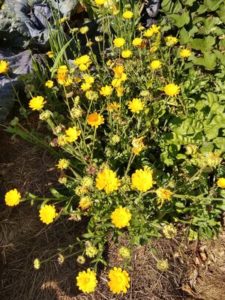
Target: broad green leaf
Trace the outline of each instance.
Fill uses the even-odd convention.
[[[174,14],[170,15],[170,17],[173,21],[175,25],[179,28],[183,28],[182,27],[190,22],[190,17],[188,12],[187,11],[183,12],[180,16],[179,14]]]
[[[225,0],[204,0],[204,4],[210,11],[214,11],[217,10],[224,1]]]
[[[214,144],[221,150],[224,152],[225,152],[225,137],[217,137],[217,138],[213,140]]]

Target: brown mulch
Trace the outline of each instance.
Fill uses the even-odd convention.
[[[51,226],[44,227],[39,220],[36,206],[24,204],[12,209],[6,207],[1,199],[0,204],[0,300],[96,300],[171,300],[186,299],[225,300],[225,234],[221,234],[219,238],[211,241],[188,243],[182,233],[174,240],[161,239],[153,240],[147,245],[136,248],[133,252],[131,262],[127,267],[131,277],[131,287],[126,295],[114,296],[107,289],[107,269],[98,270],[99,285],[97,291],[92,295],[85,295],[78,292],[74,283],[76,275],[80,270],[80,266],[76,262],[76,256],[67,259],[61,266],[56,259],[41,266],[39,271],[33,270],[33,259],[37,257],[46,258],[56,253],[56,249],[72,243],[85,229],[85,224],[61,219]],[[11,188],[17,187],[22,193],[31,192],[38,195],[47,195],[50,188],[57,184],[57,175],[54,168],[55,160],[46,152],[16,138],[12,139],[8,134],[0,131],[0,199],[4,198],[4,193]],[[121,266],[122,262],[118,254],[118,247],[109,241],[107,252],[109,267]],[[156,267],[157,259],[168,259],[169,269],[165,272],[160,272]],[[126,244],[126,240],[121,240],[120,245]]]

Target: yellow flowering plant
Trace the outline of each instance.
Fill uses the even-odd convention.
[[[39,219],[45,225],[53,224],[63,216],[75,222],[86,220],[87,230],[79,240],[81,252],[77,259],[84,264],[86,256],[96,266],[100,263],[106,264],[103,253],[109,234],[115,242],[123,234],[129,237],[131,246],[141,244],[154,237],[176,238],[180,223],[188,224],[186,230],[199,237],[212,237],[219,229],[221,212],[224,208],[225,168],[223,163],[225,150],[224,143],[224,100],[222,96],[223,84],[214,85],[214,76],[205,76],[200,67],[192,64],[193,57],[198,54],[187,45],[184,49],[180,44],[179,38],[167,33],[167,29],[163,22],[145,29],[140,22],[140,2],[135,2],[132,7],[126,0],[120,7],[116,1],[95,0],[88,4],[99,21],[102,31],[90,40],[94,46],[81,45],[79,38],[80,32],[83,39],[89,39],[90,27],[83,26],[78,30],[71,30],[71,40],[67,41],[60,28],[56,38],[52,35],[50,39],[50,52],[54,54],[41,69],[36,68],[34,73],[25,84],[28,90],[31,82],[36,88],[35,92],[29,90],[28,110],[30,114],[36,114],[46,133],[42,137],[42,146],[47,144],[57,155],[56,170],[59,174],[60,190],[54,190],[53,197],[40,199],[34,195],[23,195],[23,201],[28,200],[39,202]],[[126,293],[130,285],[129,273],[118,266],[109,271],[108,288],[115,294]],[[96,270],[88,269],[79,273],[75,280],[78,287],[84,293],[93,293],[97,285]],[[5,196],[6,205],[13,206],[19,204],[21,197],[19,192],[14,191]],[[23,128],[19,122],[9,128],[11,132],[21,132]],[[224,66],[218,76],[223,77]],[[71,45],[76,41],[76,49]]]

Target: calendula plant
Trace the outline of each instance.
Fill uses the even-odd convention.
[[[224,99],[220,94],[222,87],[220,83],[215,81],[215,77],[204,73],[201,68],[190,63],[196,54],[189,46],[180,46],[177,37],[165,34],[166,27],[154,24],[146,30],[140,23],[140,3],[110,2],[96,0],[88,3],[106,30],[104,36],[98,35],[89,40],[88,33],[90,28],[86,25],[78,29],[70,29],[73,39],[79,41],[78,33],[87,36],[87,45],[84,52],[73,52],[73,58],[68,58],[66,50],[70,43],[65,44],[61,51],[55,52],[56,47],[48,53],[48,62],[42,68],[38,67],[34,76],[29,79],[29,91],[28,114],[39,114],[40,121],[49,130],[49,134],[42,137],[61,156],[56,165],[60,173],[59,182],[62,186],[57,190],[53,190],[50,198],[41,198],[31,194],[23,195],[16,189],[9,191],[5,197],[6,205],[14,206],[25,200],[40,203],[39,212],[40,220],[47,225],[63,216],[75,221],[87,218],[87,231],[78,242],[83,246],[77,260],[84,264],[86,255],[96,267],[98,263],[106,263],[102,254],[110,233],[114,241],[124,234],[129,237],[130,245],[142,244],[153,237],[175,238],[180,225],[184,224],[190,240],[200,237],[211,237],[219,231],[221,213],[224,208],[225,168],[223,164],[224,152],[224,127],[215,114],[215,109],[220,109],[223,119]],[[116,267],[109,272],[108,286],[113,293],[126,293],[130,282],[129,274],[120,267]],[[97,285],[96,271],[88,269],[79,273],[76,280],[79,289],[86,293],[93,292]],[[16,132],[19,122],[8,130]],[[129,257],[129,248],[120,252]],[[35,265],[38,269],[42,262],[35,260]],[[57,44],[57,39],[51,41],[51,45]],[[96,53],[93,49],[94,45],[100,51]],[[222,66],[219,74],[225,74]]]

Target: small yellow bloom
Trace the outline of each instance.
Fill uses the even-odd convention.
[[[218,178],[217,182],[217,186],[220,188],[224,189],[225,187],[225,178],[221,177],[222,178]]]
[[[142,46],[141,45],[143,41],[142,38],[136,38],[132,41],[132,45],[136,47]]]
[[[88,74],[83,74],[83,76],[82,76],[85,82],[89,84],[93,84],[95,79],[94,78],[94,77]]]
[[[94,0],[96,5],[99,6],[101,6],[105,4],[106,0]]]
[[[81,89],[81,90],[85,92],[86,91],[90,90],[91,88],[91,84],[86,82],[84,82],[83,84],[82,82]]]
[[[108,194],[109,194],[114,191],[118,190],[120,183],[118,178],[117,177],[116,172],[115,172],[111,170],[107,167],[104,168],[104,169],[98,172],[96,180],[96,186],[98,190],[103,190]]]
[[[167,271],[169,267],[168,260],[166,259],[162,260],[158,260],[157,263],[157,264],[156,266],[159,271],[163,272]]]
[[[77,262],[80,264],[84,264],[85,262],[86,261],[84,256],[81,255],[77,257]]]
[[[130,286],[129,281],[130,283],[130,278],[128,273],[120,268],[114,267],[115,268],[111,269],[108,276],[109,278],[108,286],[109,286],[111,292],[115,294],[126,293],[127,293],[127,288],[128,290]]]
[[[63,24],[64,23],[67,21],[68,21],[68,17],[63,17],[59,19],[58,22],[59,24]]]
[[[132,175],[131,179],[132,181],[132,189],[136,189],[142,192],[145,192],[152,188],[154,182],[153,181],[153,172],[149,167],[145,166],[143,167],[145,168],[136,170]]]
[[[163,228],[163,234],[164,234],[166,238],[170,239],[174,238],[177,234],[177,229],[173,226],[175,225],[169,224],[167,226],[166,224]]]
[[[80,135],[81,133],[81,131],[75,127],[72,127],[68,128],[65,132],[65,138],[67,142],[72,143],[76,141]]]
[[[80,32],[81,34],[85,34],[89,31],[89,27],[88,26],[84,26],[80,28]]]
[[[144,109],[144,105],[142,101],[138,98],[134,98],[134,99],[128,102],[128,108],[132,111],[130,112],[139,114],[141,110],[142,111]]]
[[[21,196],[20,192],[16,189],[13,189],[9,191],[5,194],[5,201],[6,205],[12,207],[12,206],[16,206],[20,203],[21,197]]]
[[[79,272],[77,277],[76,278],[77,285],[80,290],[85,293],[91,293],[95,291],[97,284],[98,283],[96,277],[96,273],[93,271],[89,269],[85,270],[87,271],[83,271]]]
[[[172,191],[168,190],[170,189],[161,188],[161,187],[157,189],[156,192],[157,195],[159,199],[166,200],[170,200],[173,194]]]
[[[54,52],[53,51],[49,51],[46,53],[49,58],[53,58],[54,56]]]
[[[103,86],[100,91],[100,94],[106,97],[111,96],[113,92],[113,88],[111,86],[107,85],[105,86]]]
[[[0,74],[4,74],[8,72],[9,70],[9,62],[5,60],[0,60]]]
[[[160,60],[154,60],[150,63],[150,67],[152,70],[156,70],[161,68],[162,64]]]
[[[107,106],[107,110],[110,112],[116,111],[119,110],[120,106],[120,104],[116,102],[111,102],[113,103],[109,103]]]
[[[54,86],[54,82],[51,80],[49,80],[45,82],[45,86],[49,88],[52,88]]]
[[[90,90],[86,92],[85,95],[88,100],[94,101],[98,99],[98,93],[94,91]]]
[[[123,38],[117,37],[119,38],[115,38],[113,41],[114,46],[118,48],[122,47],[125,43],[125,39]]]
[[[128,208],[120,206],[113,211],[111,215],[112,223],[114,226],[120,229],[125,227],[129,226],[129,223],[131,219],[131,214]]]
[[[92,258],[96,256],[98,252],[98,249],[94,246],[91,244],[87,246],[85,250],[85,254],[89,257]]]
[[[120,256],[125,259],[129,259],[131,256],[130,250],[126,247],[122,246],[119,250],[120,251],[118,251]]]
[[[187,49],[181,49],[179,54],[181,58],[187,58],[191,56],[191,50]]]
[[[82,210],[86,210],[91,207],[92,203],[91,198],[87,196],[85,196],[81,198],[79,202],[79,206],[81,209]]]
[[[79,57],[74,60],[74,64],[77,66],[82,65],[86,65],[91,63],[91,60],[89,55],[83,55]]]
[[[166,43],[166,45],[170,47],[173,46],[178,43],[178,39],[175,37],[171,36],[167,36],[165,39]]]
[[[158,26],[154,24],[144,32],[144,36],[148,38],[152,37],[155,33],[159,33],[160,29],[160,26]]]
[[[120,86],[118,87],[116,87],[117,98],[118,97],[122,97],[124,94],[124,87]]]
[[[104,123],[104,117],[96,112],[93,113],[88,115],[87,120],[87,124],[91,126],[96,128],[100,125]]]
[[[115,78],[121,78],[121,77],[124,72],[124,66],[122,65],[118,65],[114,67],[113,70]]]
[[[33,110],[37,110],[37,111],[41,110],[44,106],[46,102],[44,98],[41,96],[35,96],[37,97],[33,97],[29,102],[29,107]]]
[[[124,50],[123,50],[121,54],[122,58],[126,58],[124,59],[129,58],[132,56],[132,51],[128,49]]]
[[[54,205],[48,205],[46,204],[44,205],[40,208],[39,213],[40,220],[44,223],[48,225],[49,224],[53,222],[57,215],[56,210]]]
[[[131,19],[133,16],[133,12],[128,10],[123,13],[123,18],[126,19]]]
[[[57,71],[57,81],[60,85],[64,85],[64,84],[66,81],[67,80],[69,71],[66,65],[63,65],[59,67]]]
[[[38,270],[39,268],[40,270],[41,263],[39,259],[37,258],[35,259],[34,259],[33,263],[34,269]]]
[[[169,84],[168,84],[164,87],[164,91],[166,95],[171,97],[176,96],[180,93],[180,87],[178,85],[171,83]]]
[[[58,162],[58,164],[56,166],[58,169],[63,170],[68,168],[70,163],[69,160],[65,159],[60,159]]]
[[[134,138],[132,142],[132,147],[133,145],[132,151],[135,155],[139,155],[141,151],[145,148],[145,146],[143,142],[144,137],[143,139],[143,137],[139,138]]]

